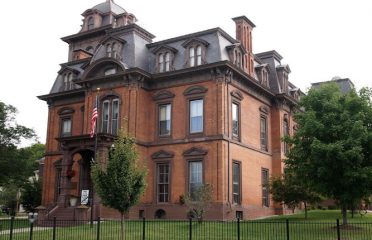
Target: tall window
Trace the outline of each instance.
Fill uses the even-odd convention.
[[[106,47],[106,53],[107,57],[111,57],[112,49],[111,44],[107,44]]]
[[[69,136],[71,136],[71,127],[72,123],[71,118],[64,118],[66,119],[62,119],[61,134],[62,137]]]
[[[201,65],[202,63],[202,49],[200,45],[198,47],[197,45],[196,52],[196,65]]]
[[[284,136],[290,135],[289,134],[289,126],[288,119],[284,119],[283,124],[283,132]],[[287,154],[289,149],[288,146],[288,145],[285,141],[283,145],[284,149],[284,153]]]
[[[102,132],[105,133],[109,133],[109,110],[110,101],[107,100],[103,102],[102,107]]]
[[[159,60],[158,58],[159,68],[159,72],[164,72],[164,54],[159,54]]]
[[[240,110],[239,109],[239,105],[235,103],[232,103],[232,132],[233,136],[239,138],[239,114]]]
[[[264,168],[261,170],[261,174],[262,182],[261,180],[262,188],[262,205],[266,207],[269,207],[269,190],[268,186],[269,180],[269,170]]]
[[[190,67],[196,66],[195,65],[195,49],[196,48],[193,47],[189,48],[189,61]]]
[[[55,201],[59,200],[58,199],[58,197],[61,193],[62,189],[61,185],[62,181],[62,169],[61,167],[57,167],[55,173],[56,174],[55,177]]]
[[[169,200],[169,164],[157,164],[157,196],[158,202],[168,202]]]
[[[203,132],[203,99],[199,99],[197,100],[191,100],[190,103],[190,133],[196,133]]]
[[[191,199],[195,199],[196,196],[195,195],[198,188],[202,186],[203,182],[203,170],[202,161],[191,161],[193,162],[189,162],[189,192]]]
[[[70,73],[68,74],[68,78],[69,90],[75,89],[74,88],[74,84],[72,80],[73,76],[72,73]]]
[[[268,149],[268,142],[267,125],[267,120],[266,116],[261,116],[260,119],[260,136],[261,150],[267,151]]]
[[[166,104],[164,105],[160,105],[159,108],[159,135],[162,136],[166,136],[170,135],[171,131],[171,104]]]
[[[103,101],[102,106],[101,117],[102,115],[102,124],[101,131],[104,133],[109,133],[115,135],[117,134],[119,122],[119,99],[115,98],[114,99],[106,100]]]
[[[117,134],[118,127],[119,113],[119,101],[118,99],[114,99],[112,102],[112,106],[111,125],[111,133],[115,135]]]
[[[240,164],[236,162],[234,162],[233,165],[233,188],[232,186],[233,192],[233,203],[238,204],[242,203],[241,202],[241,175]]]
[[[89,30],[90,30],[94,28],[94,21],[93,17],[91,17],[88,19],[87,28]]]
[[[170,69],[170,54],[168,51],[165,55],[165,71],[169,71]]]

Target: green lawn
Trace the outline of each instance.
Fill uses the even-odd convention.
[[[274,217],[267,219],[252,221],[244,221],[240,222],[240,239],[255,240],[263,240],[267,239],[280,240],[286,240],[287,226],[284,219],[289,219],[289,239],[298,240],[333,240],[337,239],[336,219],[341,217],[338,211],[327,211],[319,210],[309,212],[309,220],[304,220],[303,214]],[[207,221],[201,224],[194,222],[192,224],[192,239],[209,240],[229,240],[238,239],[238,226],[236,222]],[[145,239],[160,239],[189,240],[189,221],[146,221],[145,226]],[[340,231],[342,240],[365,240],[372,239],[372,214],[361,217],[357,214],[354,219],[349,219],[350,223],[349,227]],[[56,229],[56,240],[69,240],[73,239],[82,240],[95,240],[97,235],[97,223],[91,228],[89,224],[84,224],[74,227],[60,227]],[[119,239],[120,223],[117,221],[102,221],[100,227],[100,239],[116,240]],[[125,222],[126,230],[126,240],[137,239],[142,239],[143,223],[142,221]],[[53,229],[41,230],[36,229],[33,235],[33,240],[39,240],[52,239]],[[29,232],[15,234],[13,240],[29,240]],[[0,233],[0,239],[8,239],[7,235],[5,238]]]
[[[29,222],[28,219],[23,218],[21,219],[15,219],[13,225],[13,229],[24,228],[29,226]],[[0,231],[6,230],[10,229],[10,218],[1,218],[0,221]]]
[[[303,212],[301,213],[290,215],[284,215],[268,218],[268,220],[283,220],[287,219],[295,221],[318,221],[316,222],[322,221],[320,222],[329,221],[336,221],[336,219],[340,219],[340,222],[342,219],[341,210],[312,210],[308,212],[308,219],[305,219],[305,215]],[[365,214],[367,215],[362,216],[358,213],[354,214],[354,215],[353,219],[351,213],[348,213],[348,221],[351,222],[363,222],[367,221],[372,223],[372,215],[371,213]]]

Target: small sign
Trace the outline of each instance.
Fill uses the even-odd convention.
[[[81,205],[86,205],[88,204],[89,196],[89,190],[82,190],[81,195]]]

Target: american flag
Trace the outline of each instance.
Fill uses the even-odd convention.
[[[92,112],[91,122],[91,126],[90,137],[93,138],[96,130],[96,125],[98,114],[98,108],[97,110],[98,102],[97,104],[98,100],[97,96],[96,95],[96,102]]]

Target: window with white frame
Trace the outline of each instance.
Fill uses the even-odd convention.
[[[193,161],[189,162],[189,195],[191,199],[195,199],[196,196],[195,195],[198,189],[202,186],[203,182],[203,168],[202,161]]]
[[[161,104],[163,105],[159,105],[159,127],[159,135],[162,136],[169,136],[171,133],[171,104]]]
[[[72,123],[71,118],[63,118],[61,122],[61,135],[62,137],[71,136],[72,128]]]
[[[239,123],[240,117],[239,118],[240,113],[240,109],[238,104],[236,103],[232,103],[232,133],[233,137],[239,138],[240,133],[239,135],[240,121]]]
[[[190,133],[198,133],[203,132],[203,99],[199,99],[195,100],[191,100],[190,103],[190,118],[189,122],[190,126]]]
[[[236,162],[234,162],[233,165],[233,187],[232,185],[233,191],[233,203],[236,204],[240,204],[241,202],[241,174],[240,163]]]
[[[169,201],[169,172],[170,174],[169,168],[169,164],[167,163],[160,163],[158,164],[157,165],[157,201],[160,203],[164,203]]]
[[[109,133],[115,135],[117,135],[119,124],[119,101],[118,97],[113,99],[108,99],[103,101],[102,104],[101,116],[102,118],[101,132],[105,133]]]

